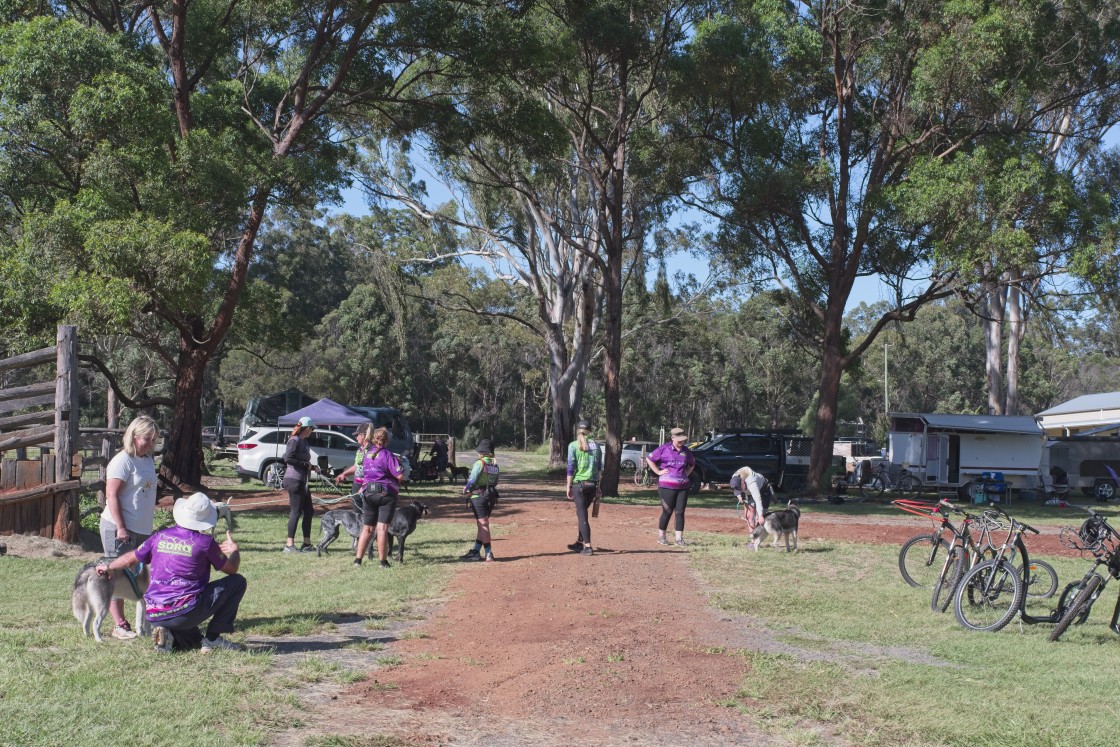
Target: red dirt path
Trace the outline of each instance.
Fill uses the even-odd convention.
[[[284,734],[276,744],[297,744],[310,733],[396,736],[409,744],[502,745],[551,745],[583,742],[600,745],[668,745],[787,744],[783,736],[761,731],[748,714],[757,705],[736,695],[749,665],[733,651],[750,645],[750,624],[709,608],[698,580],[688,567],[685,551],[656,545],[657,508],[607,505],[592,525],[596,556],[584,558],[565,549],[577,533],[572,503],[556,500],[560,487],[509,480],[492,523],[505,533],[493,543],[497,563],[464,563],[448,590],[449,600],[415,629],[427,637],[397,641],[390,650],[403,659],[401,666],[375,671],[371,680],[313,709],[304,728]],[[801,538],[898,544],[933,524],[914,517],[860,518],[808,513],[802,520]],[[687,531],[746,535],[745,526],[730,509],[689,509]],[[437,520],[471,521],[458,499],[447,498],[432,505]],[[1063,554],[1054,529],[1030,542],[1041,553]],[[804,723],[797,726],[827,744],[843,744],[825,725]]]

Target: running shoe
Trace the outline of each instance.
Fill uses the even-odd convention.
[[[595,554],[591,546],[586,546],[581,550],[580,554],[584,556],[591,556]]]
[[[583,548],[583,544],[580,540],[567,545],[568,549],[574,552],[581,552]]]
[[[220,636],[212,641],[204,637],[201,644],[200,652],[204,654],[208,654],[216,650],[240,651],[244,648],[237,644],[230,642]]]
[[[659,536],[656,542],[660,545],[669,545],[669,542],[666,537],[663,537]]]
[[[123,640],[130,640],[137,637],[137,633],[131,629],[130,625],[126,622],[124,625],[120,625],[115,627],[111,635],[114,639]]]
[[[492,562],[495,560],[494,556],[492,552],[487,552],[484,559],[485,562]]]
[[[688,546],[688,543],[682,538],[683,539],[679,539],[675,540],[674,544],[679,547],[684,547]]]
[[[380,567],[383,568],[390,568],[391,564],[386,560],[381,560],[380,563]]]
[[[482,559],[478,550],[472,549],[460,557],[460,560],[467,561],[478,561]]]
[[[282,550],[282,552],[287,553],[297,553],[301,551],[294,545],[285,545]]]

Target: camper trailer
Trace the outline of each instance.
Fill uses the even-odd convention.
[[[915,413],[890,413],[891,429],[889,436],[889,460],[917,476],[923,485],[933,488],[954,488],[983,479],[986,472],[990,475],[1002,473],[1002,481],[1012,488],[1032,488],[1037,484],[1044,442],[1043,431],[1035,419],[1028,416],[994,416]]]
[[[1048,474],[1050,469],[1055,467],[1063,471],[1071,488],[1079,489],[1086,495],[1094,495],[1101,500],[1112,500],[1116,495],[1120,472],[1120,437],[1075,437],[1050,438],[1046,443],[1043,456],[1043,473]]]

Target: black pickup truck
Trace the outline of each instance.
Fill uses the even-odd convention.
[[[691,474],[692,492],[698,491],[703,483],[718,483],[727,484],[734,472],[745,466],[749,466],[766,477],[775,487],[781,487],[785,474],[786,458],[785,437],[778,434],[764,434],[744,432],[720,433],[692,449],[697,465]]]

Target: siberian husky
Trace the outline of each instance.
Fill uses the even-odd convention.
[[[773,537],[772,547],[777,548],[779,540],[784,537],[787,552],[790,552],[790,536],[793,540],[793,549],[797,550],[797,540],[800,509],[796,502],[791,500],[786,509],[770,512],[765,515],[762,523],[752,533],[752,541],[749,546],[757,551],[762,540],[769,535]]]

